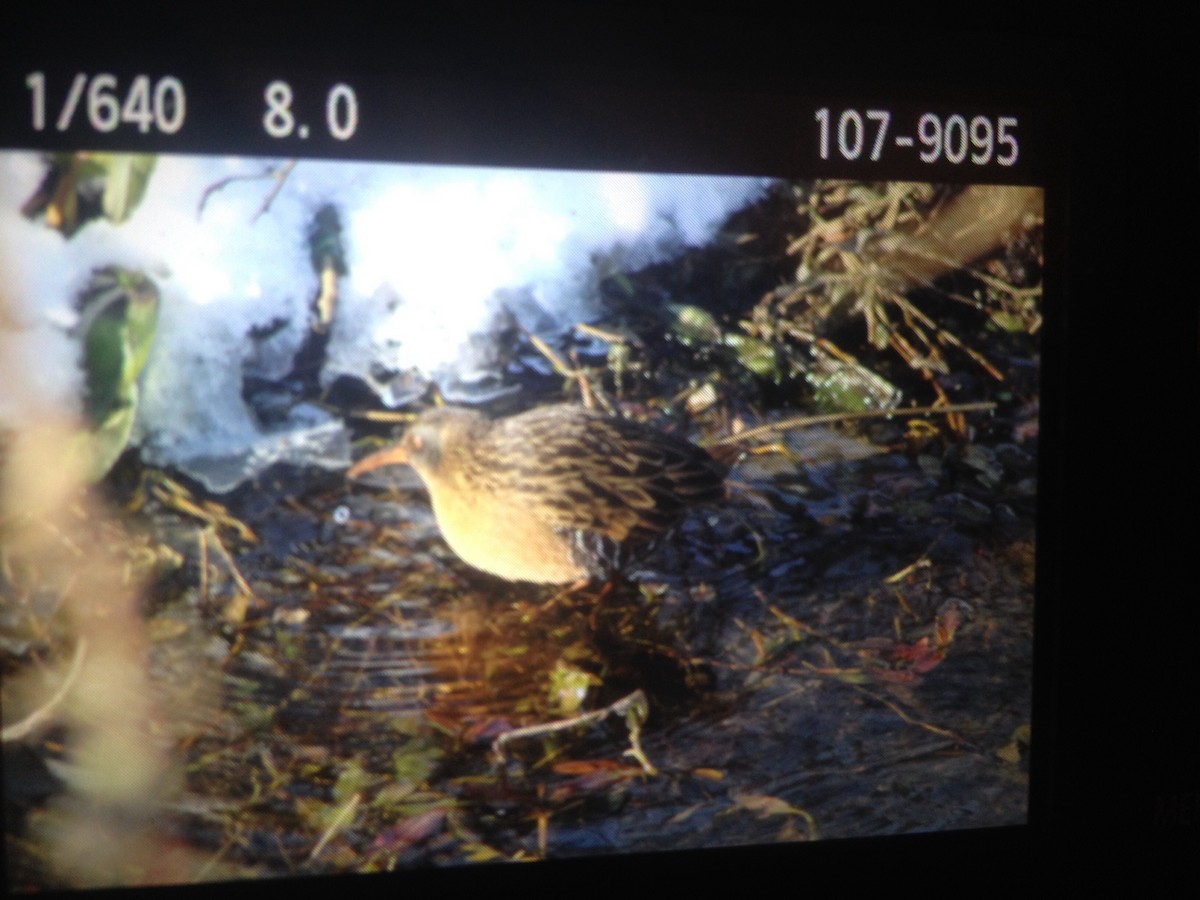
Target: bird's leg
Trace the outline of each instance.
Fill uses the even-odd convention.
[[[592,583],[590,579],[580,579],[561,587],[547,599],[541,602],[534,602],[526,603],[520,600],[519,605],[527,608],[522,611],[523,620],[530,621],[555,609],[560,605],[573,598]],[[606,592],[602,590],[597,599],[604,596]]]
[[[565,601],[584,590],[592,583],[590,579],[584,578],[575,581],[562,587],[559,591],[543,604],[543,609],[549,609]],[[603,589],[597,599],[604,596],[605,592]]]
[[[614,587],[614,580],[610,578],[604,582],[589,615],[589,625],[595,633],[597,626],[597,614],[601,609],[602,605],[601,601],[613,591]]]

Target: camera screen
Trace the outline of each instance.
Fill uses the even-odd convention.
[[[1023,826],[1028,822],[1043,334],[1057,314],[1046,241],[1050,114],[1029,99],[796,87],[774,92],[622,84],[605,88],[381,75],[378,69],[142,68],[135,54],[92,69],[56,59],[5,68],[9,104],[0,138],[0,538],[7,889],[21,891],[473,866]]]

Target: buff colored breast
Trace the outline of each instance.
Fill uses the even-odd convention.
[[[725,467],[696,446],[644,424],[608,416],[576,406],[560,405],[537,408],[506,419],[491,421],[471,410],[438,408],[418,416],[399,443],[362,460],[348,471],[350,478],[385,465],[406,463],[414,467],[427,487],[440,530],[452,550],[470,565],[505,579],[543,583],[567,583],[610,574],[617,560],[651,544],[676,524],[689,508],[723,498]]]

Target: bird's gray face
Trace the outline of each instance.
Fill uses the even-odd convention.
[[[481,434],[487,430],[489,424],[480,414],[468,410],[452,408],[438,408],[422,414],[406,431],[402,443],[408,462],[425,478],[441,475],[444,467],[455,454],[464,455],[475,445]]]
[[[401,442],[406,459],[419,473],[436,472],[440,469],[443,455],[444,438],[442,429],[435,423],[424,421],[416,421],[406,432]]]
[[[348,477],[353,478],[372,470],[386,466],[407,464],[412,466],[427,484],[442,477],[444,471],[455,458],[460,459],[473,447],[488,427],[487,421],[477,413],[465,410],[445,408],[430,411],[415,419],[397,444],[373,454],[355,464],[348,472]]]

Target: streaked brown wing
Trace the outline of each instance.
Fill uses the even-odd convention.
[[[724,494],[723,480],[726,469],[698,447],[636,422],[612,418],[575,407],[554,406],[542,408],[499,422],[489,435],[491,458],[507,460],[505,465],[494,473],[499,487],[521,502],[540,509],[544,520],[554,528],[598,533],[618,541],[647,541],[672,526],[689,506],[718,501]]]

